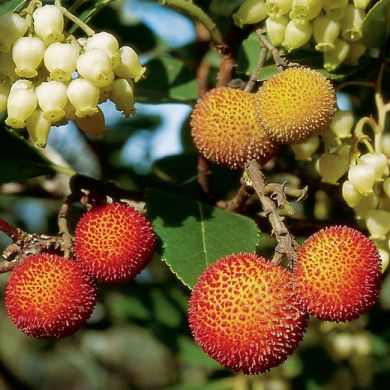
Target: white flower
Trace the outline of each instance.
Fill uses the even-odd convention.
[[[124,46],[119,49],[120,57],[120,63],[116,69],[114,69],[115,74],[120,78],[129,79],[133,79],[136,83],[140,79],[146,70],[146,68],[141,65],[139,58],[137,54],[130,46]]]
[[[378,181],[382,181],[382,177],[387,173],[388,175],[388,163],[386,155],[382,153],[378,153],[372,152],[374,153],[367,153],[360,156],[360,160],[363,164],[372,166],[374,168],[375,174],[375,180]]]
[[[103,31],[95,34],[88,38],[86,42],[85,49],[87,51],[93,49],[99,49],[104,51],[110,58],[112,67],[115,68],[119,64],[120,60],[119,49],[119,45],[117,40],[114,35]]]
[[[242,28],[244,25],[258,23],[265,19],[268,15],[267,11],[265,7],[265,0],[245,0],[241,5],[237,11],[232,15],[234,22],[236,25]]]
[[[25,89],[34,90],[34,85],[32,81],[31,80],[21,79],[17,79],[11,86],[10,92],[11,91],[18,89]]]
[[[134,105],[134,95],[133,88],[129,81],[125,79],[116,79],[113,83],[111,92],[110,93],[110,100],[114,102],[116,106],[117,110],[122,111],[126,117],[134,113],[135,112]]]
[[[42,61],[45,50],[45,47],[43,43],[39,38],[33,37],[20,37],[15,43],[12,49],[12,54],[16,67],[15,71],[18,76],[28,78],[36,77],[37,73],[36,69]]]
[[[68,100],[67,95],[67,87],[63,83],[56,81],[50,81],[41,83],[36,89],[36,93],[39,105],[43,112],[43,116],[52,123],[60,121],[65,115],[65,111],[64,109]]]
[[[295,159],[299,161],[311,161],[312,159],[312,154],[316,151],[320,144],[320,140],[318,136],[312,136],[302,143],[291,145],[291,147],[295,155]]]
[[[318,165],[319,173],[321,177],[321,181],[325,183],[336,185],[338,184],[338,180],[348,171],[348,160],[342,156],[337,154],[323,153],[320,157],[318,161]]]
[[[36,9],[33,14],[34,26],[34,30],[36,34],[46,45],[50,45],[52,43],[62,41],[64,38],[63,30],[64,26],[64,19],[63,14],[60,8],[54,5],[46,5]]]
[[[331,122],[329,126],[331,130],[338,138],[342,139],[351,137],[351,133],[354,122],[354,117],[352,111],[342,110],[338,110],[334,115]]]
[[[266,9],[268,13],[269,16],[274,17],[280,17],[286,14],[291,10],[292,4],[292,0],[266,0]]]
[[[342,195],[345,201],[348,205],[349,207],[353,208],[357,206],[362,198],[362,196],[353,185],[351,181],[347,180],[343,183],[342,188]]]
[[[265,22],[266,26],[266,31],[272,45],[276,46],[280,46],[282,43],[284,39],[286,27],[289,21],[289,20],[286,16],[283,16],[279,17],[268,17]]]
[[[309,41],[312,35],[312,26],[310,22],[302,23],[297,24],[294,20],[290,20],[286,27],[284,40],[282,44],[288,52],[301,47]]]
[[[334,43],[338,37],[340,33],[340,22],[330,17],[325,15],[321,15],[313,21],[313,35],[316,42],[317,43],[315,47],[316,50],[324,52],[334,49]]]
[[[362,29],[363,21],[366,15],[365,11],[363,9],[355,8],[353,4],[348,4],[345,10],[344,16],[341,21],[341,32],[342,38],[348,41],[356,41],[362,38],[363,34]]]
[[[349,52],[349,44],[342,39],[337,39],[334,43],[334,49],[324,52],[324,68],[328,71],[334,71],[340,64],[344,62]]]
[[[87,50],[84,54],[80,55],[77,61],[77,70],[80,76],[94,84],[99,87],[105,87],[109,86],[112,82],[114,78],[114,74],[112,70],[111,60],[107,54],[103,50],[97,49],[90,49],[92,50]]]
[[[311,20],[315,18],[320,14],[322,7],[322,0],[293,0],[292,8],[289,14],[289,17],[294,20],[298,23],[303,23]]]
[[[94,139],[98,139],[102,137],[106,133],[107,129],[105,125],[105,120],[104,115],[100,108],[98,108],[98,112],[94,115],[90,117],[80,118],[76,118],[75,122],[79,128],[90,136]]]
[[[0,15],[0,52],[9,52],[12,46],[16,40],[24,35],[27,30],[28,26],[27,21],[16,13],[7,12]]]
[[[32,115],[37,106],[37,99],[35,93],[30,89],[26,89],[18,88],[11,91],[8,98],[7,107],[7,113],[8,117],[5,121],[8,126],[18,129],[25,127],[25,123],[26,119]]]
[[[373,167],[365,164],[360,164],[356,165],[350,166],[348,173],[348,178],[360,194],[365,195],[372,193],[375,180],[375,171]]]
[[[366,214],[366,224],[367,228],[370,233],[370,237],[373,239],[385,240],[387,234],[390,230],[390,212],[384,210],[375,209],[369,210]]]
[[[76,116],[81,118],[95,115],[98,111],[97,105],[99,98],[99,88],[87,80],[80,78],[78,78],[71,81],[67,89],[67,95],[70,102],[76,110]]]
[[[68,43],[61,43],[57,42],[50,45],[46,50],[44,54],[44,63],[47,69],[50,73],[50,79],[58,81],[67,81],[71,79],[71,75],[76,69],[77,60],[79,56],[80,48],[74,44]]]
[[[51,122],[45,118],[43,111],[37,108],[30,117],[26,119],[26,127],[29,134],[31,140],[36,146],[41,147],[45,147],[47,142],[48,135],[51,127]]]

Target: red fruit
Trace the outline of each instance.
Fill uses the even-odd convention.
[[[95,279],[104,283],[123,283],[132,280],[146,265],[154,253],[156,244],[156,236],[149,221],[135,209],[123,203],[113,203],[94,207],[80,218],[75,231],[75,244],[74,248],[76,259],[84,270]]]
[[[354,229],[344,226],[334,226],[319,231],[307,239],[299,249],[294,272],[294,284],[296,288],[299,302],[310,314],[324,320],[335,321],[343,321],[355,319],[369,311],[375,305],[379,293],[381,278],[381,264],[378,252],[373,242],[360,232]]]
[[[252,253],[244,253],[219,259],[203,272],[196,283],[189,302],[189,324],[195,340],[206,353],[225,367],[248,374],[255,374],[263,372],[283,362],[296,348],[306,329],[308,316],[298,308],[292,288],[291,275],[287,270]]]
[[[5,293],[5,303],[8,314],[17,327],[29,336],[46,339],[55,339],[67,336],[82,327],[90,316],[96,303],[96,292],[95,288],[89,279],[81,270],[74,261],[52,254],[43,253],[30,256],[14,268],[7,282]]]

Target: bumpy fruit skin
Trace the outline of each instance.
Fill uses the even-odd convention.
[[[96,301],[96,291],[92,282],[82,271],[75,262],[53,254],[43,253],[30,256],[14,268],[7,282],[5,293],[5,303],[8,314],[17,327],[30,336],[42,339],[56,339],[68,336],[83,326],[93,311]]]
[[[189,324],[195,340],[206,353],[225,367],[251,375],[263,372],[283,362],[296,348],[306,329],[308,316],[300,310],[295,300],[290,272],[252,253],[243,253],[219,259],[203,272],[196,283],[189,302]]]
[[[352,228],[344,226],[333,226],[321,230],[308,238],[302,245],[298,251],[294,272],[294,285],[297,291],[297,296],[302,308],[307,310],[312,315],[323,320],[334,321],[342,321],[353,320],[366,313],[375,305],[379,292],[381,280],[381,264],[378,252],[373,242],[360,232]]]
[[[270,160],[279,150],[279,146],[268,138],[256,120],[254,105],[254,94],[226,87],[213,88],[199,100],[194,109],[191,118],[192,137],[197,148],[206,158],[215,163],[233,169],[242,169],[249,160],[254,159],[263,164]]]
[[[75,231],[75,256],[81,267],[91,276],[99,282],[112,284],[128,282],[134,278],[146,265],[154,253],[156,244],[156,236],[149,221],[135,209],[123,203],[113,203],[94,207],[80,218]]]
[[[292,144],[299,143],[312,136],[318,134],[327,128],[335,112],[336,102],[335,90],[329,80],[316,71],[303,67],[293,67],[271,77],[261,86],[256,94],[256,113],[258,121],[270,139],[283,144]]]

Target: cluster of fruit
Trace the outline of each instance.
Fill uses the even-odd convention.
[[[316,71],[303,67],[293,67],[275,75],[262,84],[256,94],[226,87],[212,89],[198,101],[193,111],[191,118],[192,137],[197,148],[209,160],[232,169],[243,169],[251,159],[257,160],[260,164],[264,164],[276,155],[281,144],[296,144],[324,131],[329,125],[335,112],[336,101],[334,88],[326,78]]]
[[[38,3],[38,8],[31,7],[38,2],[34,2],[19,14],[10,12],[0,15],[0,112],[7,110],[6,124],[15,129],[22,129],[26,127],[33,142],[39,146],[45,146],[51,125],[65,124],[68,120],[74,120],[81,129],[94,136],[99,136],[105,131],[104,116],[97,104],[109,99],[115,103],[117,110],[128,116],[134,112],[134,85],[143,75],[145,68],[141,66],[137,53],[129,46],[119,47],[118,41],[112,34],[105,32],[96,33],[86,25],[88,37],[76,38],[64,29],[64,11],[67,16],[69,11],[55,5],[43,5]]]
[[[363,35],[362,30],[362,25],[366,14],[365,10],[371,0],[325,0],[246,0],[233,16],[235,23],[241,27],[248,24],[256,24],[264,21],[266,33],[271,43],[277,47],[281,46],[289,52],[305,45],[313,38],[315,50],[323,53],[324,61],[324,68],[329,71],[334,71],[341,63],[355,64],[367,49],[361,41]]]
[[[207,268],[198,279],[191,296],[189,306],[189,324],[195,340],[205,352],[225,367],[248,374],[255,374],[263,372],[281,363],[296,349],[306,330],[309,314],[325,321],[343,321],[352,320],[369,311],[375,305],[379,292],[381,277],[381,268],[379,256],[374,243],[357,230],[343,226],[335,226],[322,230],[307,239],[299,249],[293,271],[289,272],[284,268],[252,253],[243,253],[219,259]]]
[[[110,284],[129,282],[143,269],[154,254],[156,243],[156,236],[148,220],[136,210],[123,203],[112,203],[107,205],[95,206],[81,217],[76,227],[74,247],[74,260],[50,253],[32,254],[14,267],[7,281],[5,295],[6,310],[17,327],[30,336],[45,339],[56,339],[70,335],[84,325],[94,309],[96,301],[96,291],[95,282]]]

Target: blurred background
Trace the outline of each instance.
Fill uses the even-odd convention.
[[[0,389],[79,390],[165,389],[174,390],[230,390],[279,390],[299,389],[315,390],[390,389],[390,274],[385,275],[379,303],[370,314],[348,323],[330,323],[311,319],[309,330],[296,353],[280,366],[263,375],[246,378],[223,369],[193,343],[187,324],[187,304],[189,290],[179,282],[157,255],[148,266],[130,285],[100,288],[97,306],[87,326],[72,336],[58,341],[36,341],[16,329],[5,313],[3,299],[0,300]],[[175,185],[183,193],[192,194],[196,185],[196,154],[190,140],[188,122],[192,106],[196,98],[196,85],[194,74],[198,54],[204,44],[192,21],[170,9],[164,8],[155,1],[126,0],[115,2],[95,15],[90,24],[97,31],[104,30],[116,33],[122,45],[129,44],[141,54],[142,62],[148,64],[148,76],[136,89],[136,116],[124,120],[109,102],[102,105],[109,131],[102,140],[90,140],[72,124],[52,129],[46,154],[54,161],[71,166],[80,173],[112,181],[126,189],[142,189],[147,186],[166,188]],[[22,183],[8,183],[0,187],[0,217],[29,232],[57,234],[56,216],[63,197],[67,192],[67,178],[57,174],[53,177],[32,179]],[[221,196],[229,196],[238,182],[239,174],[219,169],[220,184],[217,190]],[[322,218],[315,199],[330,203],[326,190],[308,199],[306,208],[297,211]],[[165,80],[162,65],[178,66],[177,86]],[[345,207],[336,207],[330,212],[347,221],[354,221],[351,212]],[[260,251],[269,251],[274,243],[270,237],[263,233]],[[218,1],[198,1],[220,18],[217,11]],[[315,189],[319,179],[306,166],[306,180],[312,180]],[[75,207],[70,220],[75,222],[84,209]],[[10,243],[5,235],[0,234],[0,250]],[[0,276],[0,294],[2,298],[7,275]],[[289,166],[290,155],[286,151],[285,166]],[[209,59],[211,66],[216,62],[212,52]],[[346,107],[350,104],[348,98],[341,101]],[[185,85],[185,94],[180,88]]]

